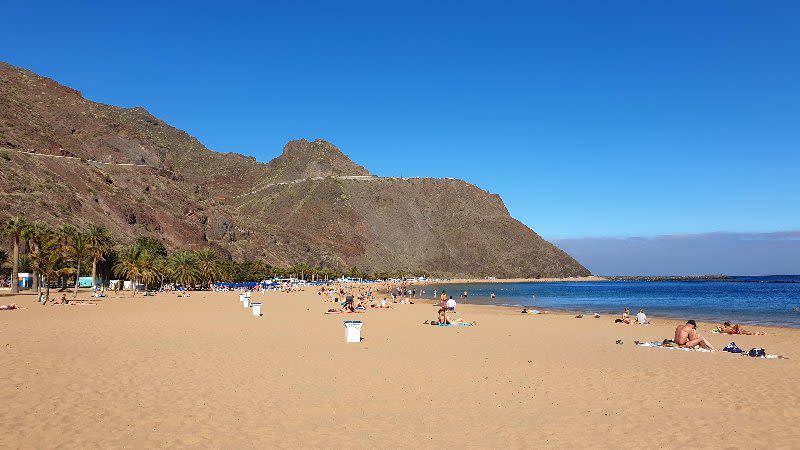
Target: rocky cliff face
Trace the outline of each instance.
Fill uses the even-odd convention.
[[[374,177],[327,141],[289,141],[281,155],[265,165],[250,157],[212,152],[191,136],[164,123],[141,108],[125,109],[91,102],[72,89],[13,66],[0,63],[0,190],[4,201],[0,203],[0,220],[19,214],[56,225],[64,222],[105,224],[121,241],[145,235],[159,238],[172,247],[194,248],[211,247],[236,258],[261,259],[280,266],[299,262],[343,268],[356,267],[366,271],[421,270],[444,275],[531,276],[541,275],[564,276],[589,274],[579,263],[510,216],[501,199],[463,181],[447,179],[403,179]]]

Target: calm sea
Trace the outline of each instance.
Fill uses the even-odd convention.
[[[656,282],[634,281],[513,283],[487,283],[431,285],[425,287],[425,297],[432,298],[434,288],[439,295],[443,288],[458,301],[464,303],[510,306],[533,306],[543,308],[590,313],[597,312],[602,313],[621,314],[625,307],[629,307],[633,315],[642,307],[648,315],[685,319],[690,318],[707,321],[720,321],[728,320],[739,323],[784,326],[800,328],[800,313],[792,310],[800,307],[800,276],[768,276],[764,277],[735,277],[729,281],[680,281]],[[465,291],[469,294],[466,300],[459,297]],[[490,293],[495,293],[496,299],[490,299]]]

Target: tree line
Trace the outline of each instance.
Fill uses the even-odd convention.
[[[288,267],[275,267],[260,260],[240,261],[224,258],[212,249],[168,251],[164,244],[153,238],[143,237],[127,245],[116,242],[105,227],[92,224],[79,228],[67,223],[54,228],[42,221],[30,221],[21,217],[12,217],[3,224],[0,233],[12,240],[11,252],[0,247],[0,266],[10,268],[12,294],[18,292],[18,272],[32,272],[32,290],[38,290],[40,278],[45,282],[48,297],[50,284],[59,284],[63,290],[68,280],[74,279],[75,296],[79,286],[79,278],[91,267],[92,288],[98,286],[98,264],[106,264],[114,276],[134,282],[134,286],[142,284],[148,288],[175,282],[187,287],[207,287],[218,281],[238,282],[259,281],[270,278],[295,277],[308,280],[334,279],[343,276],[371,279],[401,278],[405,276],[428,276],[426,272],[402,271],[367,273],[355,267],[345,270],[310,266],[304,262]]]

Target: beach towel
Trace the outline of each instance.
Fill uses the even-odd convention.
[[[441,327],[450,326],[473,326],[473,324],[469,323],[448,324],[444,324],[440,323],[437,325]]]
[[[674,350],[691,351],[708,352],[712,352],[712,350],[700,348],[695,348],[679,347],[673,344],[666,344],[660,341],[644,342],[635,341],[635,345],[641,347],[649,347],[667,349]]]
[[[740,356],[751,357],[755,358],[768,359],[790,359],[781,355],[773,354],[768,354],[765,349],[761,348],[753,348],[748,352],[742,352]]]
[[[728,347],[735,346],[733,342],[722,350],[732,353],[737,353],[741,356],[749,357],[750,356],[765,359],[790,359],[780,355],[774,354],[767,354],[763,348],[754,348],[749,352],[745,352],[739,349],[741,353],[728,350]],[[662,342],[657,341],[647,342],[634,341],[636,346],[658,348],[687,351],[712,352],[712,350],[697,348],[693,349],[689,348],[666,345]]]

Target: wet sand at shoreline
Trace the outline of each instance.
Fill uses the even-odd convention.
[[[32,295],[0,296],[0,304],[15,302],[27,309],[0,312],[0,366],[4,368],[0,392],[0,419],[5,425],[0,440],[1,447],[252,447],[259,446],[348,447],[460,447],[465,446],[558,447],[794,447],[800,442],[800,389],[796,380],[800,362],[800,330],[747,326],[768,336],[735,336],[701,333],[719,348],[734,340],[744,350],[757,346],[792,359],[766,360],[733,355],[635,347],[633,340],[650,341],[671,337],[678,320],[657,319],[649,326],[615,325],[611,316],[575,318],[570,314],[522,315],[508,308],[459,304],[457,316],[479,324],[473,327],[439,327],[422,324],[437,317],[432,299],[417,300],[415,305],[392,304],[392,309],[370,309],[365,314],[323,315],[333,305],[310,289],[303,292],[252,294],[263,303],[263,317],[255,317],[239,303],[237,293],[192,292],[187,300],[172,294],[105,299],[97,306],[39,306]],[[345,344],[342,320],[364,320],[361,343]],[[700,323],[701,331],[713,325]]]

